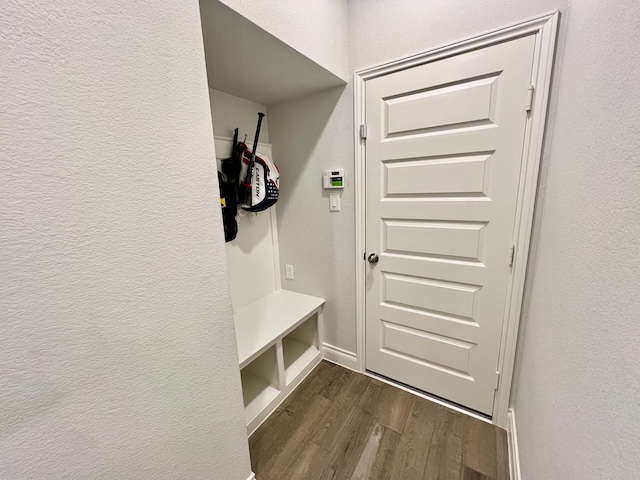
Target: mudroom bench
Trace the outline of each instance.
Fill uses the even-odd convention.
[[[322,357],[322,310],[325,300],[320,298],[287,290],[281,288],[280,269],[276,209],[273,207],[257,214],[252,213],[238,217],[239,230],[237,238],[226,245],[238,353],[241,375],[247,428],[249,435],[262,423],[320,361]],[[219,163],[231,151],[232,139],[225,137],[215,137],[217,158]],[[272,148],[270,144],[259,143],[259,152],[271,158]]]
[[[321,360],[321,338],[322,310],[325,300],[321,298],[280,289],[261,298],[236,312],[234,316],[247,428],[249,436],[263,422]]]

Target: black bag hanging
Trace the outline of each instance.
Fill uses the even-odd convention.
[[[238,191],[240,182],[241,164],[238,155],[240,144],[238,140],[239,129],[235,127],[233,140],[232,153],[230,157],[222,161],[222,171],[225,175],[226,181],[233,185],[236,195],[236,204],[239,203]]]
[[[240,171],[240,166],[237,160],[238,140],[238,128],[235,128],[234,135],[232,153],[231,157],[222,161],[222,169],[225,175],[218,171],[218,177],[220,193],[220,198],[225,237],[225,242],[229,242],[235,239],[238,231],[238,227],[236,219],[238,200],[238,182]]]
[[[237,211],[237,199],[234,185],[226,181],[222,173],[218,171],[218,177],[220,192],[220,199],[225,237],[225,242],[229,242],[235,239],[238,231],[238,227],[236,219]]]

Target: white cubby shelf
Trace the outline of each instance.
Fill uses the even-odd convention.
[[[242,384],[247,430],[250,435],[300,383],[322,358],[322,311],[325,300],[321,298],[281,289],[276,212],[273,207],[267,211],[241,219],[238,239],[227,245],[227,252],[237,345]],[[220,160],[231,151],[232,139],[223,137],[215,137],[217,155]],[[270,157],[272,150],[270,144],[259,144],[260,151]],[[252,271],[247,278],[246,271]]]
[[[321,298],[285,290],[277,290],[238,311],[234,316],[245,409],[245,416],[249,436],[264,421],[322,359],[321,338],[322,310],[325,300]]]
[[[260,425],[322,359],[322,314],[324,299],[283,289],[281,284],[276,207],[256,214],[246,213],[237,215],[238,237],[226,245],[227,264],[235,324],[247,427],[249,435]],[[281,126],[279,133],[283,141],[288,141],[288,114],[272,115],[269,111],[270,106],[332,88],[345,86],[347,81],[313,61],[221,2],[200,3],[204,47],[215,137],[216,168],[220,170],[222,160],[230,156],[234,142],[229,136],[235,127],[242,128],[254,122],[258,111],[266,112],[268,120],[262,127],[258,152],[278,163],[272,154],[268,124]],[[290,200],[283,194],[277,207]],[[238,32],[242,32],[232,43],[228,40]],[[240,134],[253,134],[251,129]]]

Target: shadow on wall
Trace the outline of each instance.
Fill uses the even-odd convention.
[[[281,172],[281,188],[293,189],[297,185],[297,181],[313,156],[314,151],[345,88],[345,85],[320,91],[320,92],[279,104],[269,106],[271,124],[276,124],[271,127],[271,136],[278,139],[272,139],[274,155],[279,164],[288,167]],[[278,206],[286,205],[286,196]],[[320,177],[317,184],[321,185]]]
[[[280,199],[277,205],[278,226],[281,266],[287,263],[295,266],[295,280],[286,280],[283,272],[283,288],[325,298],[325,340],[330,344],[355,350],[355,326],[352,321],[341,321],[355,316],[353,238],[354,234],[353,181],[353,135],[352,116],[339,115],[341,111],[350,110],[352,103],[352,89],[348,86],[339,86],[279,104],[269,105],[270,131],[274,158],[280,169]],[[346,186],[345,190],[331,190],[341,196],[341,212],[329,212],[329,191],[322,188],[322,176],[324,169],[345,168]]]
[[[261,245],[265,242],[271,243],[270,234],[270,219],[269,212],[259,214],[251,213],[246,213],[236,218],[238,225],[239,232],[251,232],[250,236],[246,234],[238,235],[231,245],[237,246],[245,255],[249,255]]]
[[[322,188],[321,174],[317,174],[316,185],[310,185],[306,180],[311,170],[321,172],[322,161],[318,161],[317,157],[323,154],[316,149],[346,87],[341,86],[320,91],[320,92],[283,103],[269,106],[270,114],[274,157],[281,168],[280,177],[281,198],[278,204],[278,227],[281,228],[283,219],[291,210],[301,208],[300,195],[315,196],[318,190],[324,198],[329,196]]]

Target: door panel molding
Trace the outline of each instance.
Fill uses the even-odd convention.
[[[360,125],[365,124],[366,82],[378,77],[474,50],[530,35],[536,35],[531,83],[535,91],[530,113],[527,119],[514,231],[515,255],[507,293],[507,313],[503,327],[499,361],[500,381],[495,398],[492,421],[505,429],[508,423],[508,408],[526,272],[532,228],[538,178],[549,99],[549,94],[560,12],[556,11],[479,35],[390,62],[354,72],[355,191],[356,209],[356,306],[357,328],[357,364],[360,371],[365,372],[365,285],[366,265],[362,258],[365,251],[365,150],[366,140],[359,137]],[[425,128],[400,133],[400,135],[431,135],[438,132],[438,126],[425,126]],[[429,92],[415,92],[416,101],[439,101],[430,97]],[[476,89],[482,92],[485,84],[480,82]],[[460,94],[455,88],[445,94]],[[485,124],[464,128],[486,128]],[[527,101],[523,96],[523,111]],[[401,195],[393,200],[402,201]],[[393,134],[388,140],[393,142]]]

